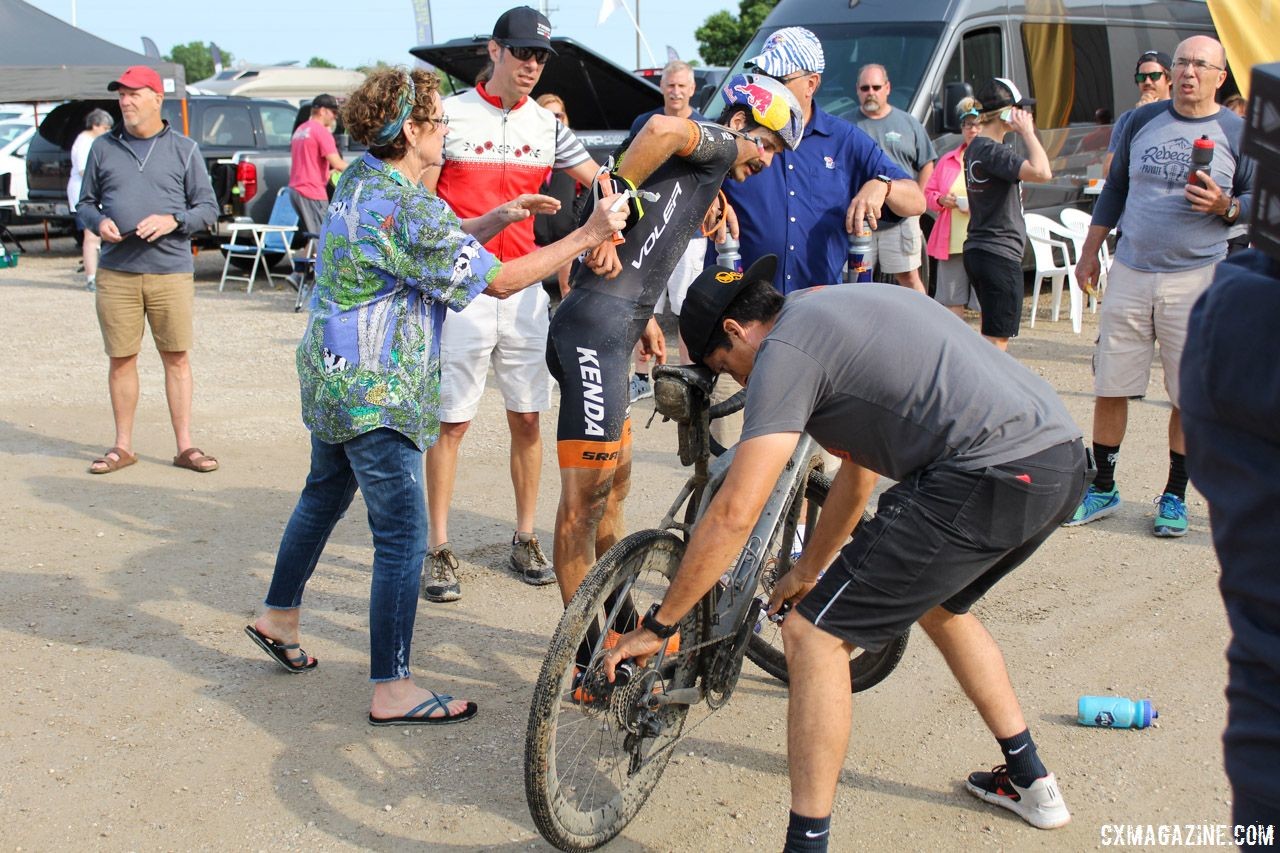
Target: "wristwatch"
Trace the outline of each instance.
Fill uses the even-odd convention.
[[[889,175],[879,174],[875,176],[876,180],[883,181],[886,185],[886,197],[887,199],[892,190],[893,180]]]
[[[1234,223],[1238,218],[1240,211],[1240,204],[1237,198],[1231,198],[1228,209],[1227,210],[1223,217],[1228,223]]]
[[[170,215],[172,215],[176,223],[178,229],[184,228],[186,219],[185,214],[181,213],[175,213]]]
[[[675,635],[678,631],[678,625],[667,626],[659,622],[656,617],[661,605],[660,603],[654,603],[647,612],[641,621],[641,627],[649,631],[655,635],[660,639],[668,639]]]

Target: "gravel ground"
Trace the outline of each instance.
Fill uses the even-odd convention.
[[[302,678],[287,678],[241,633],[265,593],[276,546],[307,470],[308,438],[300,422],[292,352],[304,324],[287,290],[217,291],[217,253],[198,257],[194,424],[197,443],[223,463],[211,476],[175,469],[159,359],[144,346],[136,442],[140,464],[108,477],[90,477],[87,463],[111,443],[112,427],[93,299],[79,287],[71,241],[58,239],[48,254],[31,238],[18,268],[0,272],[13,314],[0,348],[14,380],[0,390],[0,666],[12,684],[0,711],[0,810],[8,849],[192,850],[545,849],[525,806],[522,782],[524,732],[532,685],[559,611],[554,588],[527,588],[503,568],[512,511],[500,401],[491,390],[464,446],[451,527],[462,563],[463,599],[457,604],[420,606],[414,664],[421,683],[479,701],[477,721],[441,731],[372,729],[366,724],[369,534],[358,504],[338,527],[309,589],[303,639],[322,666]],[[1000,762],[1000,754],[936,653],[918,632],[898,672],[855,702],[855,725],[839,790],[833,835],[835,849],[1080,849],[1100,846],[1104,824],[1227,823],[1230,809],[1221,756],[1227,635],[1203,499],[1191,495],[1191,534],[1174,542],[1152,538],[1150,498],[1164,485],[1167,411],[1158,365],[1151,397],[1133,406],[1119,479],[1128,502],[1118,515],[1096,525],[1061,532],[976,609],[1002,645],[1043,757],[1057,773],[1075,820],[1065,829],[1044,833],[966,795],[960,784],[967,772]],[[649,803],[610,849],[676,851],[779,849],[786,823],[785,689],[748,663],[733,702],[692,729]],[[1081,337],[1044,313],[1011,350],[1056,386],[1079,424],[1091,418],[1089,362],[1097,316],[1087,315]],[[652,402],[639,403],[630,530],[656,523],[681,480],[672,425],[647,422]],[[1079,694],[1110,693],[1155,700],[1161,719],[1148,731],[1112,731],[1078,727],[1073,714]],[[557,488],[551,444],[547,444],[538,520],[539,534],[549,545]]]

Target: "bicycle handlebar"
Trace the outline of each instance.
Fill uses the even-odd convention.
[[[744,387],[729,398],[717,404],[711,406],[708,413],[711,421],[731,415],[739,411],[744,407],[746,391]]]

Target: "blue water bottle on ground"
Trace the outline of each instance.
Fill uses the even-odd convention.
[[[872,267],[865,262],[872,248],[872,235],[868,224],[865,221],[855,228],[855,232],[848,234],[848,250],[845,283],[859,282],[864,283],[872,281]]]
[[[1113,728],[1147,728],[1159,716],[1149,700],[1131,700],[1123,697],[1107,696],[1081,696],[1078,701],[1078,722],[1082,725]]]

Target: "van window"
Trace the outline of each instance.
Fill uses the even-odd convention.
[[[985,27],[967,32],[963,36],[960,50],[953,54],[945,73],[943,83],[963,82],[969,84],[976,93],[986,81],[998,76],[1004,76],[1002,36],[999,27]]]
[[[267,147],[286,147],[290,145],[296,111],[289,107],[264,105],[260,111],[260,115],[266,139],[265,143]]]
[[[255,137],[248,107],[240,104],[221,106],[210,105],[202,112],[199,123],[199,128],[195,136],[200,145],[215,147],[256,147]]]
[[[895,107],[908,110],[921,84],[925,70],[936,51],[943,27],[942,23],[874,23],[861,22],[844,24],[816,24],[807,26],[820,38],[824,50],[825,70],[815,99],[820,107],[835,116],[853,120],[860,111],[856,77],[861,67],[870,63],[878,63],[886,68],[892,86],[889,101]],[[741,73],[746,60],[759,55],[764,42],[777,28],[759,30],[728,73]]]
[[[1061,128],[1069,125],[1094,123],[1099,110],[1112,111],[1114,100],[1112,65],[1105,26],[1067,23],[1024,23],[1021,28],[1024,52],[1030,80],[1029,93],[1037,102],[1034,108],[1036,124],[1041,129]]]

